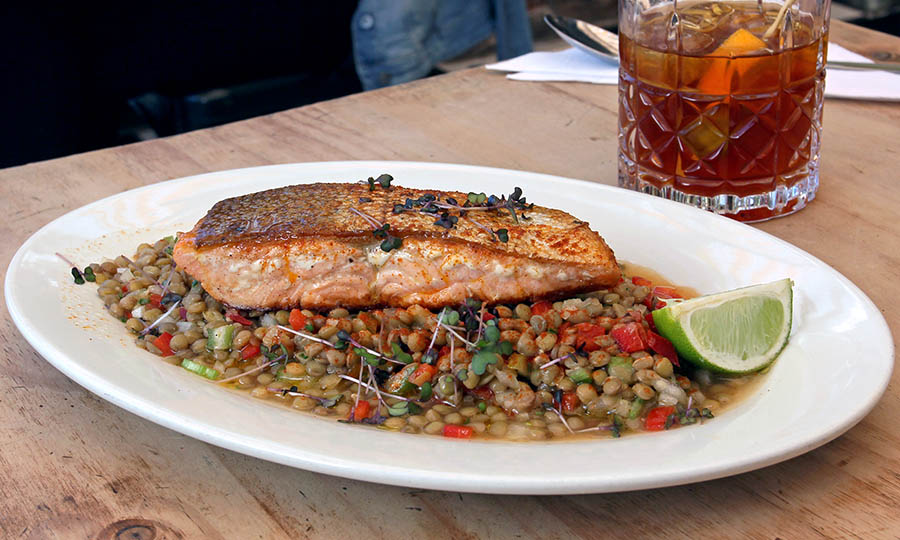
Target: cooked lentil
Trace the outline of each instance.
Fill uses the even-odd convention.
[[[664,429],[710,418],[759,375],[729,379],[677,365],[651,350],[625,351],[609,332],[624,326],[652,332],[648,313],[658,300],[647,279],[622,280],[616,287],[561,301],[485,308],[475,301],[440,315],[419,306],[352,312],[340,307],[323,314],[307,310],[241,311],[221,305],[169,257],[175,240],[169,236],[151,245],[141,244],[131,259],[121,256],[91,266],[99,296],[110,313],[124,322],[139,347],[228,387],[244,391],[255,398],[345,421],[368,423],[394,431],[523,441],[568,438],[579,433],[589,437],[617,436],[628,431],[656,430],[645,422],[650,410],[672,406]]]

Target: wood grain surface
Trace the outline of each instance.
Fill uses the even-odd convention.
[[[846,435],[799,458],[739,476],[680,487],[591,496],[514,497],[446,493],[376,485],[305,472],[216,448],[136,417],[88,393],[44,362],[21,337],[0,301],[0,538],[588,538],[610,536],[629,538],[895,538],[900,536],[900,395],[895,378],[878,407]],[[94,200],[135,187],[202,172],[267,164],[323,160],[386,159],[456,162],[543,172],[615,184],[616,88],[584,84],[515,82],[478,68],[165,139],[108,149],[0,171],[0,268],[5,269],[16,249],[30,234],[54,218]],[[900,105],[826,100],[821,189],[815,201],[800,213],[758,226],[816,255],[858,284],[882,310],[895,337],[900,333]],[[831,40],[879,60],[900,59],[900,39],[835,22]]]

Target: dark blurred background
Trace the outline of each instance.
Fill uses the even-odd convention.
[[[26,7],[7,6],[0,9],[2,20],[3,79],[0,100],[3,121],[0,139],[0,168],[212,126],[351,94],[363,90],[354,65],[351,25],[358,0],[331,0],[324,2],[184,2],[162,1],[150,3],[73,2]],[[582,18],[614,30],[616,22],[616,2],[609,0],[522,0],[527,8],[536,50],[560,48],[563,44],[542,25],[541,16],[549,12]],[[900,35],[900,0],[848,0],[833,6],[833,17]],[[495,39],[490,38],[453,59],[437,64],[430,74],[460,69],[494,60]]]

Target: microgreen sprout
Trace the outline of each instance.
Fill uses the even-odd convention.
[[[433,393],[433,388],[431,382],[426,382],[421,385],[420,391],[420,401],[428,401],[432,397]]]
[[[163,314],[152,323],[139,333],[144,336],[157,326],[173,312],[181,304],[181,299],[179,299]]]
[[[474,373],[478,375],[484,375],[487,365],[492,364],[497,364],[499,359],[497,354],[495,352],[487,351],[480,351],[472,357],[470,365]]]
[[[57,252],[56,255],[65,262],[71,267],[71,272],[75,283],[80,285],[85,283],[86,278],[74,263],[60,253]],[[94,281],[94,279],[88,279],[88,281]],[[91,270],[91,276],[93,276],[93,271]],[[90,269],[89,267],[84,270]]]
[[[381,186],[382,188],[387,189],[391,187],[391,182],[393,181],[393,177],[388,174],[380,174],[377,178],[369,177],[366,181],[369,187],[369,191],[374,191],[376,188],[376,184]]]
[[[614,438],[619,438],[621,435],[621,429],[623,425],[623,422],[620,416],[614,413],[613,417],[613,421],[610,428],[611,433]]]
[[[339,350],[343,350],[351,346],[353,347],[353,352],[362,357],[367,364],[378,366],[381,360],[393,363],[401,364],[405,363],[386,356],[374,350],[364,346],[354,339],[345,331],[339,331],[337,334],[338,340],[335,344],[329,341],[307,333],[294,330],[289,327],[281,325],[276,325],[276,328],[327,346]]]
[[[125,256],[120,256],[126,263],[129,267],[133,267],[143,277],[149,280],[154,284],[162,288],[162,286],[154,277],[146,272]]]
[[[315,401],[325,408],[332,408],[343,399],[344,395],[342,394],[337,394],[331,398],[327,398],[315,396],[302,392],[300,392],[297,386],[293,386],[288,389],[277,388],[273,387],[266,387],[269,392],[279,393],[284,396],[299,396],[306,397]]]
[[[570,426],[562,413],[559,408],[555,407],[549,403],[545,403],[544,408],[552,411],[558,416],[560,420],[566,428],[570,433],[576,433]],[[557,403],[558,406],[561,407],[561,404]]]
[[[388,407],[388,412],[390,416],[402,416],[408,414],[417,414],[422,411],[421,407],[415,403],[410,401],[402,401]]]
[[[469,192],[467,195],[467,201],[472,205],[478,205],[482,204],[486,201],[487,197],[485,193],[479,193]]]
[[[375,390],[375,387],[368,383],[364,382],[359,379],[346,375],[340,373],[339,377],[357,384],[358,385],[369,390]],[[411,399],[409,398],[385,392],[382,392],[383,395],[396,399],[407,401]]]
[[[403,350],[398,343],[394,342],[391,346],[394,357],[396,361],[406,364],[411,363],[413,360],[412,356],[407,352],[403,351]]]
[[[217,384],[228,383],[237,380],[246,375],[250,375],[256,373],[265,369],[281,361],[280,359],[274,359],[267,362],[252,369],[233,376],[228,378],[216,381]]]
[[[482,211],[492,211],[502,213],[508,213],[515,223],[519,224],[519,218],[528,219],[524,212],[532,209],[534,205],[528,203],[522,195],[522,188],[516,187],[512,193],[507,196],[486,195],[482,193],[469,192],[461,205],[456,198],[450,197],[441,202],[434,194],[426,193],[416,199],[406,198],[405,202],[394,204],[393,213],[397,214],[412,211],[436,217],[434,225],[450,229],[456,226],[460,218],[465,218],[474,225],[490,236],[493,241],[508,242],[509,238],[508,229],[503,228],[494,230],[471,218],[468,213]],[[374,180],[369,178],[370,190],[374,190]],[[456,216],[450,212],[457,212]]]
[[[367,221],[373,228],[373,234],[377,239],[383,239],[379,247],[385,252],[389,252],[395,249],[399,249],[402,245],[402,238],[390,235],[390,223],[382,223],[373,217],[359,210],[354,207],[350,207],[349,210],[355,213]]]

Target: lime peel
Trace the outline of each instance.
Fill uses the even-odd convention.
[[[775,282],[747,287],[687,300],[653,311],[652,316],[659,333],[671,341],[682,358],[702,368],[722,373],[733,374],[751,373],[764,369],[774,361],[789,341],[792,319],[792,280],[784,279]]]

